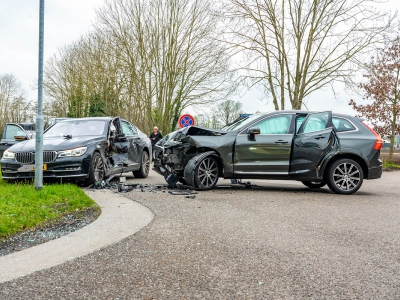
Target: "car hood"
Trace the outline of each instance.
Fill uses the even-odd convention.
[[[86,146],[90,144],[104,140],[104,137],[100,136],[101,137],[90,137],[84,136],[80,137],[76,137],[68,139],[64,138],[43,138],[43,151],[58,151],[76,148],[82,146]],[[36,142],[35,138],[27,141],[20,142],[8,148],[8,151],[15,152],[26,152],[35,151]]]
[[[177,131],[175,138],[176,139],[181,139],[185,137],[186,136],[219,136],[224,135],[228,132],[226,131],[217,129],[213,129],[205,127],[195,126],[189,126],[191,127],[186,127],[182,129]]]

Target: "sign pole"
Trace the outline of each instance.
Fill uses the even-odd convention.
[[[36,137],[35,160],[35,190],[41,190],[43,186],[43,133],[44,121],[42,112],[43,108],[43,59],[44,37],[44,0],[40,0],[39,23],[39,53],[38,76],[38,102],[36,122]]]

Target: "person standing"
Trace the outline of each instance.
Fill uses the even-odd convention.
[[[162,135],[159,131],[157,126],[155,126],[149,137],[151,141],[152,147],[152,151],[154,154],[154,147],[157,142],[161,139],[162,139]]]

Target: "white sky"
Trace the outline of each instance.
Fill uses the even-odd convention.
[[[39,0],[0,0],[0,74],[12,73],[21,81],[31,100],[37,100],[37,90],[35,90],[35,82],[38,76],[38,43],[39,21]],[[74,41],[90,29],[95,17],[95,9],[103,4],[105,0],[45,0],[45,24],[44,47],[44,57],[45,61],[56,52],[58,48]],[[347,104],[352,97],[346,94],[345,90],[337,86],[338,97],[336,100],[331,90],[320,91],[313,93],[307,101],[307,107],[311,110],[331,110],[351,114],[355,114]],[[273,106],[265,100],[260,100],[261,94],[258,90],[245,93],[242,97],[236,96],[232,100],[240,100],[243,104],[243,110],[248,113],[252,113],[258,110],[263,112],[273,110]],[[400,9],[400,0],[388,0],[385,8],[393,10]]]

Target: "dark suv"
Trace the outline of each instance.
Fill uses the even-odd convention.
[[[169,134],[156,145],[154,170],[164,175],[167,182],[173,186],[179,181],[198,189],[211,189],[215,187],[219,177],[230,179],[272,179],[297,180],[311,188],[319,188],[327,184],[333,192],[341,194],[352,194],[360,188],[364,179],[376,179],[382,176],[382,162],[380,158],[380,150],[382,146],[382,138],[360,119],[352,116],[327,112],[293,111],[276,111],[270,113],[256,114],[240,120],[221,130],[191,126]]]

